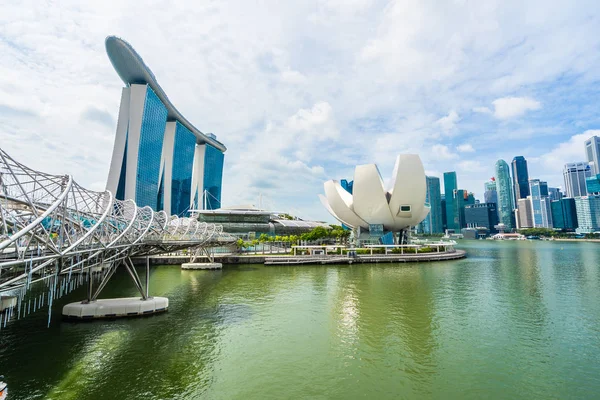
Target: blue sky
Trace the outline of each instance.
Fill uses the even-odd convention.
[[[552,186],[563,186],[562,167],[565,162],[584,160],[583,141],[600,129],[600,22],[598,1],[426,1],[331,0],[325,1],[85,2],[50,2],[26,1],[0,6],[0,146],[20,161],[47,172],[72,174],[80,184],[102,191],[107,177],[122,84],[104,52],[104,37],[115,34],[127,40],[143,57],[177,108],[203,132],[214,132],[227,147],[223,187],[223,205],[256,204],[261,193],[266,206],[305,217],[332,221],[317,198],[326,179],[351,178],[355,164],[377,163],[384,179],[390,176],[398,153],[419,153],[429,174],[440,176],[444,171],[457,170],[459,186],[482,196],[484,182],[492,176],[496,159],[524,155],[529,161],[530,177],[545,179]]]

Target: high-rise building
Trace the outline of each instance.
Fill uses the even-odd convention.
[[[454,191],[454,196],[453,201],[455,209],[454,212],[455,217],[455,221],[456,231],[466,227],[465,212],[465,208],[467,205],[471,205],[475,204],[474,194],[462,189],[458,189]]]
[[[548,189],[547,182],[541,181],[538,179],[529,179],[530,188],[531,208],[533,215],[533,227],[537,227],[552,228],[552,217],[550,203],[548,196]]]
[[[492,178],[489,182],[485,182],[484,201],[486,203],[492,203],[497,204],[497,188],[495,178]]]
[[[585,145],[586,157],[592,168],[592,174],[596,175],[600,174],[600,137],[594,136],[589,139],[585,141]]]
[[[466,205],[464,211],[466,227],[469,228],[479,228],[483,227],[488,229],[491,233],[495,233],[498,231],[494,228],[498,223],[498,216],[496,208],[496,203],[482,203],[478,204]]]
[[[575,198],[563,198],[559,200],[555,200],[551,202],[551,207],[553,223],[553,227],[559,229],[575,230],[578,227],[577,214],[575,202]]]
[[[600,194],[600,174],[598,174],[590,177],[586,178],[586,185],[587,193],[590,194]]]
[[[522,156],[517,156],[513,158],[511,165],[512,172],[513,194],[514,197],[513,200],[514,207],[516,207],[518,199],[525,198],[530,194],[529,189],[529,179],[527,163],[526,159]]]
[[[548,187],[548,197],[549,197],[551,201],[558,200],[560,200],[563,196],[563,195],[559,188],[552,187]]]
[[[423,232],[431,234],[434,233],[443,233],[442,208],[441,194],[440,179],[436,177],[428,176],[426,178],[426,185],[427,189],[426,194],[426,201],[431,207],[429,213],[423,222]]]
[[[518,204],[516,215],[516,219],[518,222],[518,229],[529,228],[533,228],[533,215],[531,205],[531,195],[526,198],[517,200]]]
[[[592,195],[588,196],[584,196],[575,198],[575,202],[578,225],[576,232],[581,233],[592,233],[600,230],[600,195]]]
[[[455,224],[458,220],[458,216],[455,214],[454,197],[454,193],[457,188],[457,179],[456,172],[452,171],[453,172],[445,172],[443,177],[444,181],[444,190],[446,206],[446,229],[453,229],[457,232],[461,227]]]
[[[592,177],[592,168],[588,162],[578,162],[574,163],[568,163],[564,165],[563,173],[565,185],[566,197],[578,197],[587,195],[586,178]]]
[[[447,224],[446,205],[445,194],[442,194],[441,197],[441,205],[442,221],[442,225],[444,232],[447,228]]]
[[[501,224],[504,224],[505,228],[509,230],[515,228],[513,210],[513,205],[512,182],[508,165],[504,160],[500,159],[495,164],[498,198],[498,202],[497,206],[499,215],[499,220]]]
[[[345,179],[342,179],[340,182],[341,187],[351,194],[353,193],[353,181],[349,181]]]
[[[107,187],[119,200],[132,199],[140,206],[148,206],[155,210],[163,210],[169,215],[183,215],[191,209],[204,208],[213,209],[220,208],[223,165],[225,146],[212,134],[204,134],[183,117],[170,101],[150,70],[131,46],[121,39],[111,36],[106,39],[106,49],[110,60],[116,71],[126,85],[122,90],[116,135]]]

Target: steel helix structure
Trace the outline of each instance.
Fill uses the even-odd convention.
[[[163,211],[155,212],[149,206],[139,207],[131,200],[117,200],[110,191],[99,192],[86,189],[73,180],[71,175],[54,175],[32,169],[18,162],[0,148],[0,293],[26,287],[36,282],[75,272],[83,272],[99,265],[109,270],[96,292],[96,296],[119,265],[125,265],[130,273],[137,275],[131,261],[132,257],[146,256],[166,253],[188,248],[204,248],[233,244],[235,238],[223,232],[221,225],[203,223],[194,218],[169,216]],[[133,280],[141,283],[135,275]]]

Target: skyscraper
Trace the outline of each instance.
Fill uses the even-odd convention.
[[[558,200],[560,200],[563,196],[563,195],[559,188],[552,187],[548,187],[548,195],[551,201]]]
[[[531,196],[527,196],[529,197],[525,199],[519,199],[518,202],[517,213],[518,227],[519,229],[528,228],[533,228],[533,218],[531,204]]]
[[[497,206],[498,210],[500,223],[504,224],[506,229],[513,229],[515,226],[513,221],[514,217],[513,212],[513,204],[512,183],[508,164],[503,160],[501,159],[496,162],[495,166],[498,198],[498,202]]]
[[[106,39],[106,50],[112,65],[125,84],[122,90],[115,142],[107,184],[107,188],[120,200],[132,199],[140,206],[148,206],[157,211],[162,209],[169,215],[184,215],[191,208],[221,208],[221,188],[225,146],[212,134],[204,134],[183,117],[170,101],[150,70],[131,46],[121,39],[111,36]]]
[[[600,174],[598,175],[594,175],[590,177],[586,178],[586,189],[588,194],[600,194]]]
[[[553,223],[553,227],[555,228],[573,230],[578,228],[577,211],[575,202],[575,198],[561,198],[563,199],[552,201],[551,206]]]
[[[475,200],[473,194],[465,190],[461,189],[457,189],[454,193],[454,197],[453,199],[455,210],[454,209],[456,231],[466,227],[465,212],[465,208],[467,205],[471,205],[475,204]]]
[[[517,156],[513,158],[511,165],[512,172],[513,192],[514,200],[513,198],[513,203],[516,208],[517,199],[526,198],[530,194],[529,189],[529,179],[528,172],[527,163],[526,159],[522,156]]]
[[[423,231],[426,233],[443,233],[442,209],[441,194],[440,179],[436,177],[428,176],[427,175],[426,180],[427,193],[426,191],[426,202],[429,204],[431,208],[429,213],[423,222]]]
[[[592,170],[594,175],[600,174],[600,137],[594,136],[589,139],[585,141],[585,148],[587,161],[591,164]]]
[[[446,206],[446,213],[447,229],[453,229],[457,231],[461,228],[456,225],[457,217],[455,214],[454,197],[454,193],[457,188],[457,179],[456,172],[452,171],[453,172],[444,172],[444,190]]]
[[[600,231],[600,195],[592,195],[590,196],[584,196],[575,198],[575,203],[577,216],[578,226],[576,230],[579,233],[590,233]]]
[[[492,203],[497,204],[498,199],[497,194],[497,187],[495,179],[496,178],[492,178],[491,180],[485,183],[484,202],[487,203]]]
[[[578,197],[587,195],[586,178],[592,177],[592,170],[590,164],[587,162],[577,162],[575,163],[569,163],[565,164],[563,171],[565,185],[566,197]]]
[[[533,218],[533,227],[537,227],[552,228],[552,216],[549,197],[548,199],[548,189],[547,182],[541,181],[538,179],[529,179],[530,189],[531,207]]]

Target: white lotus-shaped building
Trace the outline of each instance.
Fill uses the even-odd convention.
[[[369,225],[381,224],[386,231],[398,232],[416,225],[426,217],[430,210],[430,206],[425,204],[426,196],[426,177],[420,157],[415,154],[398,155],[394,169],[390,188],[386,189],[376,164],[359,165],[355,168],[352,195],[348,192],[335,180],[329,180],[324,183],[325,196],[320,195],[321,201],[331,214],[340,222],[350,227],[368,229]]]

